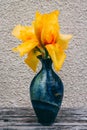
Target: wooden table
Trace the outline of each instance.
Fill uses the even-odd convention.
[[[0,130],[87,130],[87,110],[85,107],[84,109],[82,108],[77,109],[69,108],[61,108],[61,109],[56,119],[55,123],[51,126],[43,126],[38,123],[37,124],[37,119],[35,115],[34,111],[28,108],[0,108]]]

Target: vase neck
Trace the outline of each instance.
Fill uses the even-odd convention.
[[[44,69],[48,70],[52,69],[52,60],[49,58],[45,59],[41,56],[38,56],[38,59],[41,61],[42,65],[42,69]]]

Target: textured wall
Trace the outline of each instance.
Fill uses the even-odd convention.
[[[69,45],[69,48],[67,52],[67,58],[62,69],[59,73],[59,74],[62,79],[64,83],[65,89],[63,104],[61,104],[65,107],[76,107],[87,106],[87,0],[0,0],[0,107],[11,106],[31,106],[29,98],[29,85],[31,81],[35,74],[32,70],[27,67],[23,62],[23,57],[22,59],[16,54],[11,51],[11,50],[14,46],[18,45],[19,41],[13,37],[12,38],[11,32],[15,25],[19,24],[28,25],[30,24],[34,17],[36,10],[38,10],[43,13],[53,11],[51,10],[59,9],[61,13],[59,19],[61,27],[61,32],[64,33],[68,34],[69,33],[73,34],[73,38]]]

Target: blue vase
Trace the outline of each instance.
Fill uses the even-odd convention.
[[[52,125],[50,124],[54,123],[56,117],[60,108],[62,102],[63,96],[63,90],[64,92],[63,84],[61,80],[57,74],[53,71],[52,66],[52,60],[50,58],[46,59],[43,59],[42,56],[38,56],[38,57],[40,60],[42,64],[42,68],[39,73],[35,76],[31,83],[30,88],[30,96],[32,104],[33,107],[35,112],[38,119],[38,122],[42,124],[43,125]]]

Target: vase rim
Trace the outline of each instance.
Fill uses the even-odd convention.
[[[46,58],[45,59],[42,55],[38,55],[37,58],[40,59],[46,60],[47,59],[51,60],[51,58],[50,57]]]

